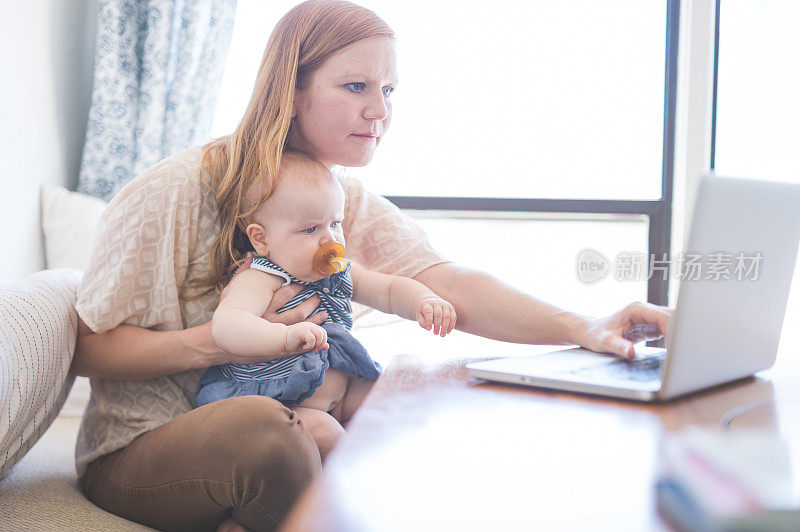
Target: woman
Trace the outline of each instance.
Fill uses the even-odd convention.
[[[81,427],[76,453],[79,477],[88,498],[107,511],[160,529],[183,530],[274,529],[321,466],[319,452],[295,413],[267,397],[237,397],[191,410],[192,395],[204,368],[229,362],[252,363],[261,360],[236,358],[214,345],[208,323],[227,275],[241,259],[241,228],[236,223],[218,226],[217,213],[236,206],[251,183],[276,175],[283,148],[303,150],[327,166],[366,166],[391,122],[391,95],[396,79],[393,33],[373,12],[340,0],[309,1],[294,8],[278,23],[267,45],[252,98],[240,125],[231,136],[174,155],[138,177],[112,200],[101,222],[99,237],[78,296],[79,340],[72,370],[92,378],[92,396]],[[353,179],[341,180],[346,193],[345,232],[351,257],[371,269],[413,277],[455,305],[460,330],[505,341],[536,344],[579,344],[590,349],[632,355],[632,342],[624,337],[632,323],[652,323],[666,332],[670,310],[635,302],[608,318],[590,319],[558,309],[503,284],[488,275],[447,262],[428,245],[424,232],[386,201],[368,193]],[[319,302],[312,298],[291,314],[274,312],[294,294],[289,286],[273,298],[264,318],[289,324],[302,321]],[[323,323],[325,315],[313,315],[307,321]]]

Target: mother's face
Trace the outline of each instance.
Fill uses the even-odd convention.
[[[391,94],[397,82],[395,46],[393,40],[386,38],[371,38],[359,41],[330,57],[308,79],[304,88],[298,90],[295,97],[294,116],[290,143],[291,147],[302,150],[326,165],[363,166],[369,163],[376,147],[390,125],[392,111]]]

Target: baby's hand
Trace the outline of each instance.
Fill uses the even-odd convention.
[[[433,329],[434,334],[444,337],[452,331],[456,323],[456,313],[452,304],[438,297],[430,297],[421,301],[418,307],[416,316],[418,322],[423,329],[428,330]]]
[[[329,348],[327,341],[327,331],[318,325],[308,322],[302,322],[287,326],[286,332],[285,349],[287,353],[293,354],[306,352],[311,350],[316,351],[324,350]]]

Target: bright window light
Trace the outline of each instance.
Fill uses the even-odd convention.
[[[720,175],[800,182],[800,78],[800,41],[797,37],[797,22],[800,18],[800,4],[795,0],[738,0],[721,3],[717,109],[716,150],[715,170]]]
[[[364,0],[360,2],[380,15],[397,32],[399,84],[394,99],[393,125],[370,165],[351,172],[379,194],[396,195],[619,199],[655,199],[660,198],[662,166],[666,24],[666,2],[571,0],[567,2],[520,2],[501,0],[493,2]],[[263,49],[274,24],[296,2],[239,0],[235,30],[213,132],[214,136],[230,133],[241,117],[250,96]]]

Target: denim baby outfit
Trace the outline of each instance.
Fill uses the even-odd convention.
[[[326,330],[329,349],[318,352],[313,351],[255,364],[227,364],[209,368],[200,379],[195,396],[196,407],[226,398],[247,395],[260,395],[274,398],[288,406],[297,405],[313,395],[323,383],[325,372],[329,367],[359,378],[377,379],[381,371],[380,365],[372,360],[366,350],[349,332],[353,322],[351,312],[350,302],[353,292],[349,261],[345,270],[313,282],[301,281],[264,257],[254,257],[251,267],[286,279],[284,285],[291,283],[301,284],[305,288],[279,309],[278,313],[294,308],[314,295],[319,296],[321,302],[314,312],[325,310],[328,314],[328,320],[321,326]]]

